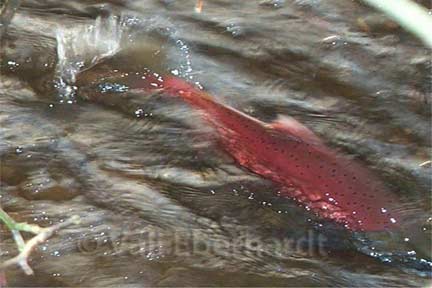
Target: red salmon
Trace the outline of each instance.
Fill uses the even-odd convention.
[[[205,119],[217,130],[223,148],[242,166],[259,175],[278,183],[282,187],[280,195],[294,199],[303,205],[307,210],[311,210],[320,216],[341,223],[347,228],[354,231],[383,231],[398,226],[400,219],[395,211],[390,211],[390,207],[395,201],[395,196],[387,190],[383,183],[358,163],[340,155],[328,147],[310,130],[292,118],[281,118],[271,124],[264,123],[235,109],[215,101],[213,97],[181,79],[173,76],[157,77],[150,77],[140,85],[160,88],[167,94],[181,98],[193,107],[201,110]]]

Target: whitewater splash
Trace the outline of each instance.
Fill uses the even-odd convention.
[[[59,28],[56,32],[57,50],[57,55],[58,59],[57,63],[55,81],[55,87],[58,91],[59,99],[60,103],[75,103],[77,87],[75,84],[77,74],[84,70],[88,69],[105,59],[113,56],[133,43],[139,38],[138,34],[153,31],[157,29],[157,32],[169,40],[176,52],[172,54],[181,56],[176,59],[177,64],[169,69],[173,74],[187,78],[192,82],[194,72],[188,46],[185,42],[176,37],[176,31],[171,23],[165,19],[157,18],[141,19],[134,16],[126,15],[117,16],[113,15],[108,17],[98,17],[93,23],[66,28],[66,27]]]
[[[60,102],[64,102],[71,103],[75,101],[75,94],[77,89],[74,85],[76,79],[76,75],[85,68],[90,67],[106,57],[116,54],[121,48],[121,40],[123,36],[123,31],[120,19],[115,16],[104,18],[98,17],[94,24],[81,26],[70,28],[63,28],[56,31],[57,49],[57,54],[58,60],[56,70],[56,88],[59,90]]]

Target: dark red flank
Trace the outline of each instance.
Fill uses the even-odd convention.
[[[388,211],[395,198],[376,177],[359,164],[338,154],[329,148],[310,130],[292,118],[280,118],[276,122],[269,124],[260,121],[237,110],[217,102],[208,94],[179,78],[172,76],[158,77],[155,83],[150,83],[153,87],[161,88],[167,94],[181,98],[193,107],[201,110],[205,118],[217,131],[223,147],[239,164],[253,172],[281,185],[281,196],[292,198],[302,204],[307,210],[311,210],[323,218],[331,219],[354,231],[382,231],[398,226],[399,216],[393,211]]]

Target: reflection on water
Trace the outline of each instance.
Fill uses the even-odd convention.
[[[195,12],[195,1],[23,1],[2,39],[1,76],[1,206],[16,220],[49,225],[76,213],[83,218],[82,224],[61,231],[34,252],[31,263],[36,275],[28,278],[19,269],[9,269],[5,275],[12,286],[45,285],[101,286],[131,284],[153,286],[355,286],[424,285],[430,280],[431,166],[423,163],[430,158],[430,57],[422,45],[397,28],[386,24],[370,24],[378,15],[354,2],[335,1],[205,1],[200,14]],[[170,73],[203,87],[219,100],[268,123],[280,114],[293,116],[316,132],[331,146],[363,163],[381,178],[399,199],[398,211],[407,217],[402,230],[388,233],[351,233],[310,213],[291,200],[278,197],[279,187],[240,167],[218,146],[213,130],[201,119],[201,114],[183,103],[159,93],[140,90],[140,83],[148,70],[161,74]],[[2,260],[17,252],[7,231],[2,230]]]

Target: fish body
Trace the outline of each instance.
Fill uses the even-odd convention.
[[[399,225],[399,216],[389,208],[395,201],[395,196],[387,190],[383,183],[364,167],[358,163],[340,155],[328,147],[310,130],[292,118],[281,118],[271,124],[265,123],[235,109],[218,102],[208,94],[179,78],[172,76],[165,76],[163,80],[159,77],[157,81],[153,79],[165,93],[182,99],[193,107],[202,111],[204,117],[218,132],[220,141],[224,149],[243,167],[280,185],[280,196],[292,198],[321,217],[335,221],[354,231],[381,231],[391,229]]]

